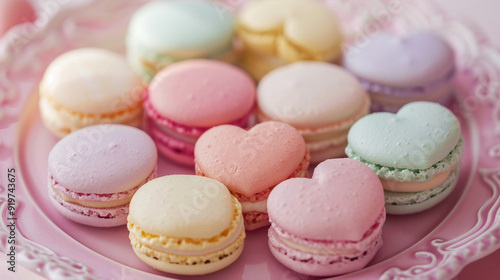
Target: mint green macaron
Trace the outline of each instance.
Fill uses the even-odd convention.
[[[461,158],[463,154],[465,145],[461,133],[460,123],[454,114],[447,108],[437,103],[424,101],[409,103],[401,108],[397,114],[387,113],[373,113],[362,118],[353,125],[348,134],[348,145],[345,153],[351,158],[362,162],[371,168],[379,177],[384,188],[387,214],[408,214],[423,211],[432,207],[447,197],[456,184],[459,174]]]
[[[196,58],[218,59],[230,62],[233,58],[233,44],[232,40],[234,28],[234,20],[231,12],[223,9],[213,1],[205,0],[158,0],[146,4],[134,13],[130,21],[126,40],[128,61],[132,68],[148,83],[158,71],[172,63],[182,60]]]

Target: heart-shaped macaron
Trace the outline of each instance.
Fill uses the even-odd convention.
[[[311,179],[305,178],[294,178],[286,180],[274,188],[268,199],[268,210],[271,221],[285,231],[293,235],[302,238],[317,240],[343,240],[360,241],[380,216],[384,208],[384,196],[382,186],[376,174],[363,163],[349,159],[335,159],[322,162],[317,166]]]
[[[454,114],[444,106],[431,102],[413,102],[402,107],[397,114],[387,113],[374,113],[366,116],[356,122],[349,131],[348,138],[349,147],[359,156],[366,161],[388,167],[415,169],[426,169],[446,157],[458,143],[461,132],[460,124]]]
[[[437,35],[428,31],[420,31],[420,32],[409,34],[403,37],[399,35],[387,33],[379,33],[369,38],[366,44],[361,46],[353,46],[350,51],[346,56],[344,66],[360,78],[375,83],[393,87],[406,88],[421,86],[432,82],[445,76],[454,69],[454,54],[449,44],[442,39]]]
[[[258,124],[248,131],[232,125],[223,125],[215,127],[202,134],[195,146],[195,162],[198,170],[206,176],[220,181],[232,191],[248,196],[261,192],[273,186],[290,177],[305,158],[307,148],[301,134],[294,128],[286,123],[270,121]]]

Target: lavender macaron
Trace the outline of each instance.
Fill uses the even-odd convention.
[[[48,161],[48,180],[49,198],[54,206],[62,215],[70,220],[83,224],[99,227],[112,227],[126,224],[130,201],[135,192],[144,184],[156,177],[157,155],[156,146],[150,137],[142,130],[129,126],[114,124],[102,124],[84,128],[70,134],[56,143],[49,154]]]
[[[430,101],[448,105],[453,99],[453,80],[456,72],[454,52],[449,44],[438,35],[430,31],[419,31],[402,36],[388,33],[377,33],[365,44],[361,46],[355,46],[344,56],[344,66],[357,77],[366,90],[370,93],[372,104],[371,111],[379,111],[396,112],[405,104],[416,101]]]

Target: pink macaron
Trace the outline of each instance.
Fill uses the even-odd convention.
[[[126,224],[126,220],[129,210],[129,203],[133,195],[142,185],[156,177],[157,150],[153,141],[145,132],[133,127],[115,124],[102,124],[85,128],[70,134],[59,141],[51,150],[48,160],[48,183],[50,200],[55,207],[62,215],[71,220],[79,223],[99,227],[112,227]]]
[[[310,157],[308,149],[300,133],[294,127],[282,122],[269,121],[258,124],[247,131],[239,127],[228,125],[217,126],[209,130],[201,136],[195,146],[196,174],[218,180],[227,186],[229,190],[241,203],[246,230],[253,230],[270,224],[267,212],[267,199],[272,189],[279,183],[289,178],[305,176],[309,165]]]
[[[290,269],[303,274],[317,276],[330,276],[347,273],[363,268],[374,256],[382,244],[382,229],[386,216],[384,205],[384,194],[382,186],[376,174],[365,165],[357,161],[349,159],[332,159],[322,162],[317,166],[311,179],[303,178],[297,178],[289,179],[276,186],[269,196],[267,204],[271,225],[269,232],[269,242],[270,250],[277,260]]]
[[[177,63],[162,70],[154,78],[150,85],[144,100],[144,104],[147,117],[145,126],[156,143],[160,154],[178,163],[190,166],[194,165],[194,145],[200,135],[210,128],[218,125],[229,124],[245,128],[255,108],[256,92],[256,87],[250,76],[238,68],[230,64],[222,62],[209,60],[190,60]]]

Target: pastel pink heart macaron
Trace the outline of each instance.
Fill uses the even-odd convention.
[[[257,116],[260,121],[272,120],[285,122],[296,128],[303,136],[311,153],[311,163],[320,163],[326,159],[344,156],[344,150],[347,145],[347,133],[355,121],[369,113],[370,97],[353,75],[338,66],[324,62],[297,62],[290,65],[275,69],[266,75],[259,84],[257,94],[258,105]]]
[[[129,203],[133,195],[142,185],[156,177],[157,150],[151,138],[143,131],[133,127],[115,124],[103,124],[88,127],[74,132],[59,141],[51,150],[48,159],[48,184],[50,200],[57,210],[65,217],[79,223],[99,227],[112,227],[126,224],[129,210]]]
[[[256,92],[255,85],[250,76],[235,66],[222,62],[207,60],[191,60],[177,63],[164,69],[157,74],[151,83],[144,101],[145,110],[147,114],[146,126],[157,145],[159,152],[164,156],[178,163],[194,166],[194,145],[199,136],[211,127],[223,124],[230,124],[240,127],[246,127],[255,106]]]
[[[279,183],[288,178],[305,176],[310,159],[308,150],[302,137],[292,126],[284,123],[271,121],[258,124],[247,131],[236,126],[224,125],[215,127],[202,134],[195,146],[196,174],[215,179],[226,185],[232,194],[241,202],[246,230],[252,230],[265,226],[269,224],[266,201],[272,189]]]
[[[382,245],[382,228],[386,218],[383,188],[376,174],[364,164],[350,159],[333,159],[322,162],[317,166],[311,179],[303,178],[295,178],[289,179],[277,185],[270,194],[267,203],[271,226],[269,230],[269,245],[272,253],[278,261],[290,269],[303,274],[317,276],[329,276],[347,273],[358,270],[367,265]]]
[[[452,100],[453,80],[456,70],[453,50],[447,41],[431,31],[420,31],[403,36],[387,33],[378,33],[369,40],[362,46],[353,46],[344,59],[344,66],[355,75],[370,94],[372,99],[372,111],[380,111],[396,112],[405,104],[416,101],[427,101],[438,102],[446,106]]]

